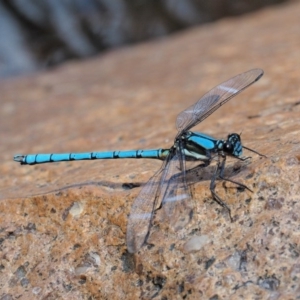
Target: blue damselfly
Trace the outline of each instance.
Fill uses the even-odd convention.
[[[152,177],[142,189],[132,206],[127,225],[126,239],[128,251],[132,253],[138,251],[147,239],[153,218],[154,212],[158,207],[162,207],[169,219],[181,218],[179,226],[184,226],[192,217],[193,208],[190,203],[192,196],[186,178],[188,171],[186,165],[188,161],[200,162],[197,168],[207,167],[213,160],[217,162],[216,168],[211,180],[210,189],[214,200],[228,211],[231,219],[231,212],[229,208],[215,192],[216,180],[220,179],[232,182],[244,188],[249,189],[244,185],[224,177],[224,172],[226,157],[230,156],[243,161],[248,158],[243,156],[243,147],[261,156],[258,152],[242,145],[240,134],[235,133],[229,134],[227,139],[218,139],[202,133],[189,131],[190,129],[200,123],[225,103],[262,77],[263,73],[262,69],[254,69],[240,74],[217,86],[205,94],[202,98],[179,114],[176,121],[177,133],[172,147],[168,149],[136,150],[122,151],[93,152],[81,153],[15,155],[14,160],[24,165],[30,165],[53,162],[80,160],[107,159],[132,158],[150,158],[163,160],[163,164],[159,171]]]

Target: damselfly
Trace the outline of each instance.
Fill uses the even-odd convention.
[[[224,177],[224,172],[226,157],[230,156],[243,161],[248,157],[242,157],[243,148],[262,156],[257,152],[242,145],[240,135],[235,133],[229,134],[227,139],[217,139],[202,133],[189,131],[190,129],[205,119],[229,100],[262,77],[263,73],[262,69],[254,69],[240,74],[217,86],[211,90],[201,98],[197,102],[180,113],[177,118],[176,125],[178,132],[175,138],[173,146],[169,149],[136,150],[122,151],[94,152],[83,153],[43,154],[15,155],[14,160],[21,163],[30,165],[53,162],[79,160],[133,158],[148,158],[164,160],[162,167],[147,183],[141,190],[138,196],[133,203],[129,217],[127,227],[126,240],[128,251],[132,253],[138,251],[147,240],[155,211],[158,207],[162,207],[170,221],[176,227],[184,226],[192,217],[191,192],[186,179],[188,171],[186,165],[187,161],[201,162],[198,168],[202,168],[208,166],[214,160],[218,162],[210,184],[210,189],[214,200],[228,211],[231,219],[231,213],[229,208],[215,192],[216,180],[220,179],[232,182],[244,188],[249,189],[244,185]],[[181,220],[176,223],[177,218]]]

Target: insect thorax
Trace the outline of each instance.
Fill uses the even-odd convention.
[[[217,140],[214,138],[204,134],[195,132],[194,132],[189,131],[185,132],[175,140],[175,145],[180,142],[182,146],[184,151],[185,159],[188,160],[201,160],[206,161],[211,159],[211,153],[217,151],[216,144]]]
[[[227,140],[219,140],[205,134],[196,132],[187,131],[175,140],[175,148],[177,143],[181,143],[183,147],[184,152],[186,160],[202,160],[206,161],[211,159],[214,154],[218,153],[222,155],[228,155],[238,157],[242,155],[242,147],[241,140],[239,135],[235,133],[228,135]]]

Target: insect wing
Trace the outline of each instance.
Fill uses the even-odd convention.
[[[160,181],[164,168],[161,168],[146,184],[142,189],[132,205],[130,214],[128,219],[126,235],[126,240],[127,248],[130,253],[134,253],[138,251],[142,246],[147,238],[149,231],[154,210],[156,206],[156,200],[159,193]]]
[[[257,81],[261,78],[263,74],[263,70],[259,69],[253,69],[238,75],[222,83],[211,90],[207,93],[201,98],[196,103],[180,113],[177,118],[176,122],[176,126],[178,130],[178,136],[183,132],[190,129],[196,125],[201,122],[216,110],[236,95],[252,84]]]
[[[185,160],[184,153],[179,145],[179,148],[168,164],[168,168],[164,175],[161,181],[165,184],[161,187],[160,191],[162,195],[162,203],[163,209],[166,215],[169,220],[170,226],[176,231],[182,229],[185,225],[189,223],[192,217],[193,209],[191,191],[187,184],[186,179]]]

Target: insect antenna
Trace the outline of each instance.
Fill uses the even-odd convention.
[[[245,146],[241,146],[244,148],[252,152],[257,154],[258,155],[263,157],[267,157],[267,156],[256,151],[252,149]]]

